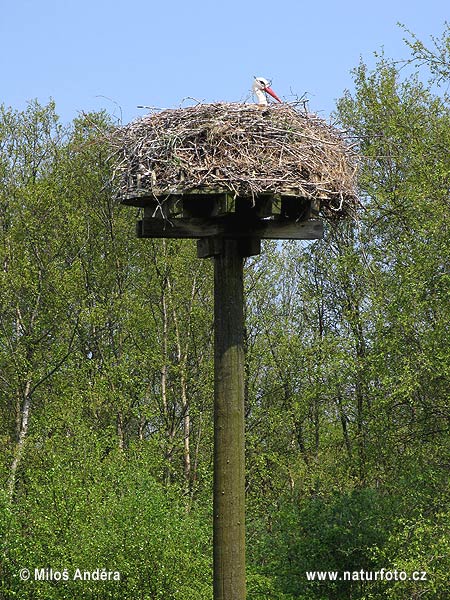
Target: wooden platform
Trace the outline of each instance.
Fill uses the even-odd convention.
[[[137,237],[143,238],[220,239],[235,239],[242,240],[241,244],[243,256],[259,253],[260,239],[285,239],[308,240],[317,239],[323,237],[323,224],[319,217],[320,201],[289,195],[264,194],[253,198],[245,197],[237,197],[227,191],[191,190],[187,195],[171,189],[165,196],[162,192],[156,196],[145,191],[131,194],[122,200],[123,204],[139,207],[143,210],[143,218],[137,222]],[[215,255],[221,244],[209,242],[199,244],[199,256],[203,257]]]

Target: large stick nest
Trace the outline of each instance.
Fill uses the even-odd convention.
[[[165,195],[204,190],[230,191],[237,196],[254,197],[263,194],[288,195],[320,200],[324,216],[337,217],[351,214],[357,203],[356,186],[356,158],[342,133],[322,119],[286,104],[263,107],[249,104],[215,103],[156,112],[143,117],[118,130],[113,139],[119,195],[123,198],[147,194],[160,198]]]

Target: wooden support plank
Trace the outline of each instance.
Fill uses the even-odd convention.
[[[225,238],[221,237],[204,237],[197,240],[197,258],[209,258],[217,256],[224,252]],[[238,241],[238,250],[241,257],[247,257],[257,255],[261,253],[261,239],[257,238],[240,238]]]
[[[223,252],[224,239],[220,237],[205,237],[197,240],[197,258],[209,258],[217,256]]]
[[[235,202],[242,200],[246,201],[250,199],[250,203],[256,206],[256,212],[261,216],[265,216],[257,206],[263,207],[269,200],[281,205],[281,198],[292,200],[297,205],[303,205],[312,200],[310,198],[298,195],[298,191],[294,190],[287,190],[282,193],[273,194],[267,193],[260,194],[253,197],[237,197],[231,190],[219,189],[213,191],[209,189],[193,189],[188,192],[179,188],[161,189],[154,188],[153,190],[142,189],[138,189],[121,198],[121,203],[128,206],[144,207],[157,201],[161,202],[170,200],[171,196],[185,200],[202,203],[203,202],[214,201],[214,199],[226,197],[227,203],[226,212],[234,212],[234,208]],[[279,209],[271,211],[279,213]]]
[[[129,192],[128,194],[121,198],[121,203],[128,206],[144,207],[157,199],[161,201],[169,198],[172,196],[188,198],[192,196],[198,196],[201,202],[208,197],[213,197],[225,194],[230,194],[230,190],[224,189],[193,189],[188,192],[181,187],[165,188],[165,189],[153,187],[152,189],[139,188]]]
[[[183,217],[188,218],[192,218],[201,217],[199,218],[216,217],[231,212],[232,199],[230,194],[218,194],[206,196],[194,195],[190,194],[185,196],[182,198],[183,208]]]
[[[145,238],[149,237],[160,238],[176,238],[195,239],[214,236],[221,236],[225,238],[236,238],[285,239],[317,239],[323,237],[323,223],[319,220],[309,220],[300,222],[284,219],[270,219],[251,220],[239,219],[238,215],[229,215],[224,217],[212,218],[175,218],[170,220],[162,219],[143,219],[138,226],[138,237]]]
[[[310,218],[318,218],[320,214],[321,203],[320,199],[315,199],[311,201],[310,216],[309,214]]]

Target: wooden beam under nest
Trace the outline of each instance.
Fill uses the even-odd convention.
[[[321,220],[294,221],[283,219],[256,219],[252,220],[240,218],[238,214],[221,217],[201,218],[186,218],[180,217],[172,219],[146,218],[137,222],[137,237],[142,238],[171,238],[196,239],[214,236],[230,239],[252,238],[267,239],[285,239],[308,240],[317,239],[323,237],[323,224]]]
[[[146,195],[126,198],[123,203],[143,208],[143,218],[137,222],[137,237],[142,238],[168,238],[197,239],[201,241],[198,245],[198,256],[202,258],[218,255],[223,239],[238,239],[242,257],[260,253],[261,239],[286,239],[309,240],[321,238],[323,234],[323,222],[318,218],[320,210],[320,201],[297,197],[265,195],[254,197],[234,197],[232,193],[222,193],[204,194],[172,194],[159,198]]]

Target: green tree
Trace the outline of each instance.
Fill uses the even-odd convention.
[[[44,108],[32,103],[23,114],[2,108],[0,134],[2,153],[1,225],[2,239],[1,243],[0,346],[2,413],[6,426],[4,433],[8,452],[3,455],[4,467],[8,472],[8,492],[11,497],[15,489],[17,476],[27,440],[31,413],[37,406],[42,405],[53,376],[64,367],[73,350],[79,311],[72,297],[73,275],[72,232],[66,221],[67,202],[55,203],[59,185],[54,166],[61,159],[64,131],[58,122],[53,103]],[[54,231],[61,231],[56,237]]]
[[[1,125],[2,205],[0,333],[2,448],[2,472],[6,493],[1,499],[2,555],[2,597],[71,597],[77,593],[74,583],[57,587],[53,581],[27,585],[18,580],[19,565],[87,568],[108,564],[124,573],[127,580],[101,589],[93,583],[84,588],[85,597],[206,598],[210,597],[209,498],[203,491],[202,479],[209,481],[210,407],[211,326],[207,317],[211,288],[203,274],[208,265],[195,260],[192,249],[184,245],[145,244],[135,239],[133,218],[115,199],[107,139],[113,125],[105,113],[82,115],[69,128],[61,128],[52,103],[44,108],[33,102],[24,114],[3,108]],[[207,500],[205,506],[197,504],[197,495]],[[164,370],[166,390],[161,389]]]
[[[341,123],[358,147],[361,159],[359,186],[363,206],[357,224],[329,227],[323,241],[305,246],[290,244],[276,251],[273,273],[269,264],[255,269],[256,281],[265,281],[251,315],[255,320],[255,335],[250,354],[255,353],[260,376],[251,395],[249,460],[255,487],[250,489],[251,529],[257,539],[251,556],[263,575],[277,578],[279,588],[295,597],[362,597],[411,598],[426,592],[445,598],[446,538],[434,526],[449,514],[446,454],[449,446],[448,376],[449,372],[449,239],[448,214],[450,117],[448,97],[434,87],[448,75],[448,29],[437,45],[441,53],[432,60],[417,40],[411,42],[417,72],[409,74],[382,56],[372,72],[363,63],[355,69],[355,93],[347,93],[337,106]],[[351,586],[308,587],[303,569],[342,568],[341,553],[347,558],[346,565],[380,567],[434,565],[428,583]],[[265,481],[264,502],[259,503],[261,481]],[[431,70],[431,81],[422,81],[427,67]],[[340,513],[349,517],[341,522]]]

